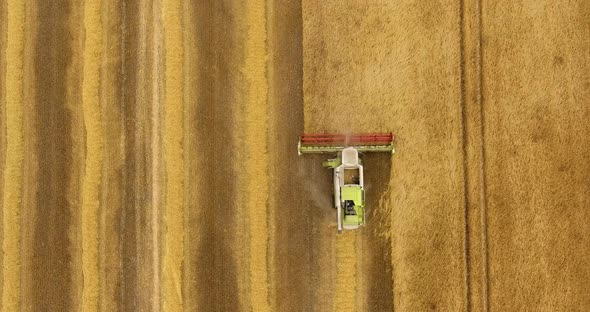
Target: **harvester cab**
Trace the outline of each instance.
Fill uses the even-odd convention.
[[[333,191],[335,208],[337,212],[337,218],[338,232],[357,229],[365,224],[365,193],[362,161],[360,157],[364,152],[383,152],[394,153],[393,136],[390,132],[382,134],[355,134],[351,135],[339,134],[305,134],[299,137],[298,150],[299,155],[310,153],[323,153],[332,154],[336,157],[323,162],[324,167],[333,169],[334,186]]]

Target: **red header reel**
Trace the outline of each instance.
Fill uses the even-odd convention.
[[[300,136],[298,148],[299,154],[306,153],[336,153],[347,147],[354,147],[360,152],[388,152],[393,153],[394,149],[393,142],[394,138],[392,133],[372,133],[368,134],[304,134]]]

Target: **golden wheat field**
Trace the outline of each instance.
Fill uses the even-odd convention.
[[[149,0],[1,0],[0,11],[0,311],[578,311],[590,311],[590,2],[586,0],[439,0],[433,1]],[[338,235],[332,200],[332,175],[320,166],[325,156],[297,156],[297,144],[300,133],[386,132],[395,133],[396,154],[364,156],[367,214],[365,227]]]

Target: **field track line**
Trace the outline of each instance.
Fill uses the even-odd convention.
[[[465,234],[466,298],[467,310],[480,311],[488,311],[487,296],[487,231],[486,226],[485,147],[483,126],[482,69],[482,48],[481,43],[482,23],[481,0],[467,1],[463,0],[461,4],[461,12],[462,88],[463,149],[464,159],[463,167],[465,186]]]
[[[3,237],[2,246],[3,254],[2,279],[3,288],[1,306],[4,311],[15,311],[20,310],[20,279],[21,273],[20,254],[20,213],[22,197],[23,159],[24,154],[23,121],[23,77],[24,73],[23,66],[25,15],[25,7],[24,2],[17,0],[9,0],[6,7],[7,12],[6,67],[5,79],[6,87],[5,93],[6,105],[6,153],[4,173],[3,205]]]

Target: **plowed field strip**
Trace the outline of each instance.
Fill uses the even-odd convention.
[[[185,76],[191,80],[185,93],[189,98],[186,113],[188,151],[189,157],[185,160],[190,179],[186,181],[188,226],[185,230],[187,251],[185,287],[193,297],[184,302],[187,309],[197,308],[204,311],[238,311],[242,307],[250,307],[247,278],[249,274],[247,214],[244,185],[238,185],[241,178],[245,178],[244,155],[247,147],[239,137],[243,135],[245,126],[244,116],[246,80],[243,74],[245,33],[243,17],[245,2],[202,0],[188,2],[189,17],[185,21],[191,24],[186,37],[193,37],[186,42],[190,47],[185,53],[189,67]]]
[[[31,306],[44,306],[51,311],[67,311],[75,309],[72,304],[73,283],[72,270],[79,257],[73,257],[71,232],[79,222],[72,215],[72,211],[79,211],[79,206],[74,206],[70,200],[74,174],[73,166],[72,118],[69,109],[67,69],[72,62],[72,53],[68,40],[72,35],[68,29],[72,20],[67,8],[50,1],[34,1],[27,9],[27,25],[25,55],[26,74],[24,78],[26,111],[30,112],[25,115],[26,150],[30,151],[25,157],[22,226],[27,229],[22,232],[23,270],[21,285],[23,302],[28,302],[24,309],[31,309]]]

